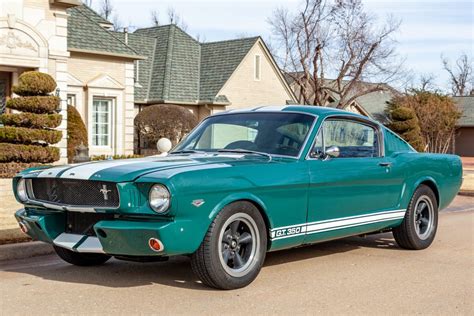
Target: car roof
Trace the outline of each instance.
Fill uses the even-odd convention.
[[[378,123],[370,118],[356,113],[333,108],[329,107],[320,106],[302,105],[289,105],[285,106],[261,106],[229,110],[227,111],[218,113],[218,114],[237,113],[265,112],[294,112],[305,113],[317,116],[323,118],[328,116],[339,115],[352,116],[360,118],[377,123]]]

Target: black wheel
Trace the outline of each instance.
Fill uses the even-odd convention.
[[[250,203],[242,201],[229,204],[219,213],[210,226],[204,239],[197,251],[191,256],[191,265],[194,272],[204,284],[214,288],[230,290],[243,287],[251,283],[259,273],[265,258],[267,241],[266,226],[260,213],[256,207]]]
[[[430,246],[434,239],[436,234],[438,222],[438,207],[436,197],[432,189],[425,185],[420,185],[415,192],[410,202],[404,219],[401,225],[393,229],[393,235],[398,245],[403,248],[417,250],[424,249]]]
[[[90,266],[99,265],[104,263],[112,257],[104,254],[90,253],[80,253],[76,252],[57,246],[53,246],[58,256],[65,261],[71,264],[79,266]]]

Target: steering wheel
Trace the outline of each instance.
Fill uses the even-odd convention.
[[[232,142],[227,145],[226,145],[224,149],[233,149],[252,150],[257,150],[257,148],[256,144],[250,141],[240,140],[242,141],[236,141]]]

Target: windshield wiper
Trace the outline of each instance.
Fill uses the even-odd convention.
[[[177,150],[179,151],[175,151],[168,153],[171,154],[187,154],[198,153],[203,154],[201,153],[206,153],[205,151],[191,150]]]
[[[226,152],[231,153],[250,154],[259,155],[267,157],[269,160],[270,161],[272,160],[272,156],[270,154],[256,151],[240,149],[220,149],[216,151],[225,153]]]

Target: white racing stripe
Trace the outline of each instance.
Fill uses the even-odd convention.
[[[311,234],[320,233],[335,230],[342,229],[376,223],[400,219],[404,218],[406,210],[392,210],[394,211],[379,212],[375,213],[349,217],[313,222],[309,223],[292,225],[274,228],[270,231],[271,240],[276,240]]]
[[[76,179],[80,179],[87,180],[94,174],[98,172],[109,168],[126,165],[134,164],[138,164],[151,161],[150,159],[132,159],[128,160],[120,160],[100,161],[100,162],[81,165],[74,167],[63,173],[60,177],[61,178]]]

